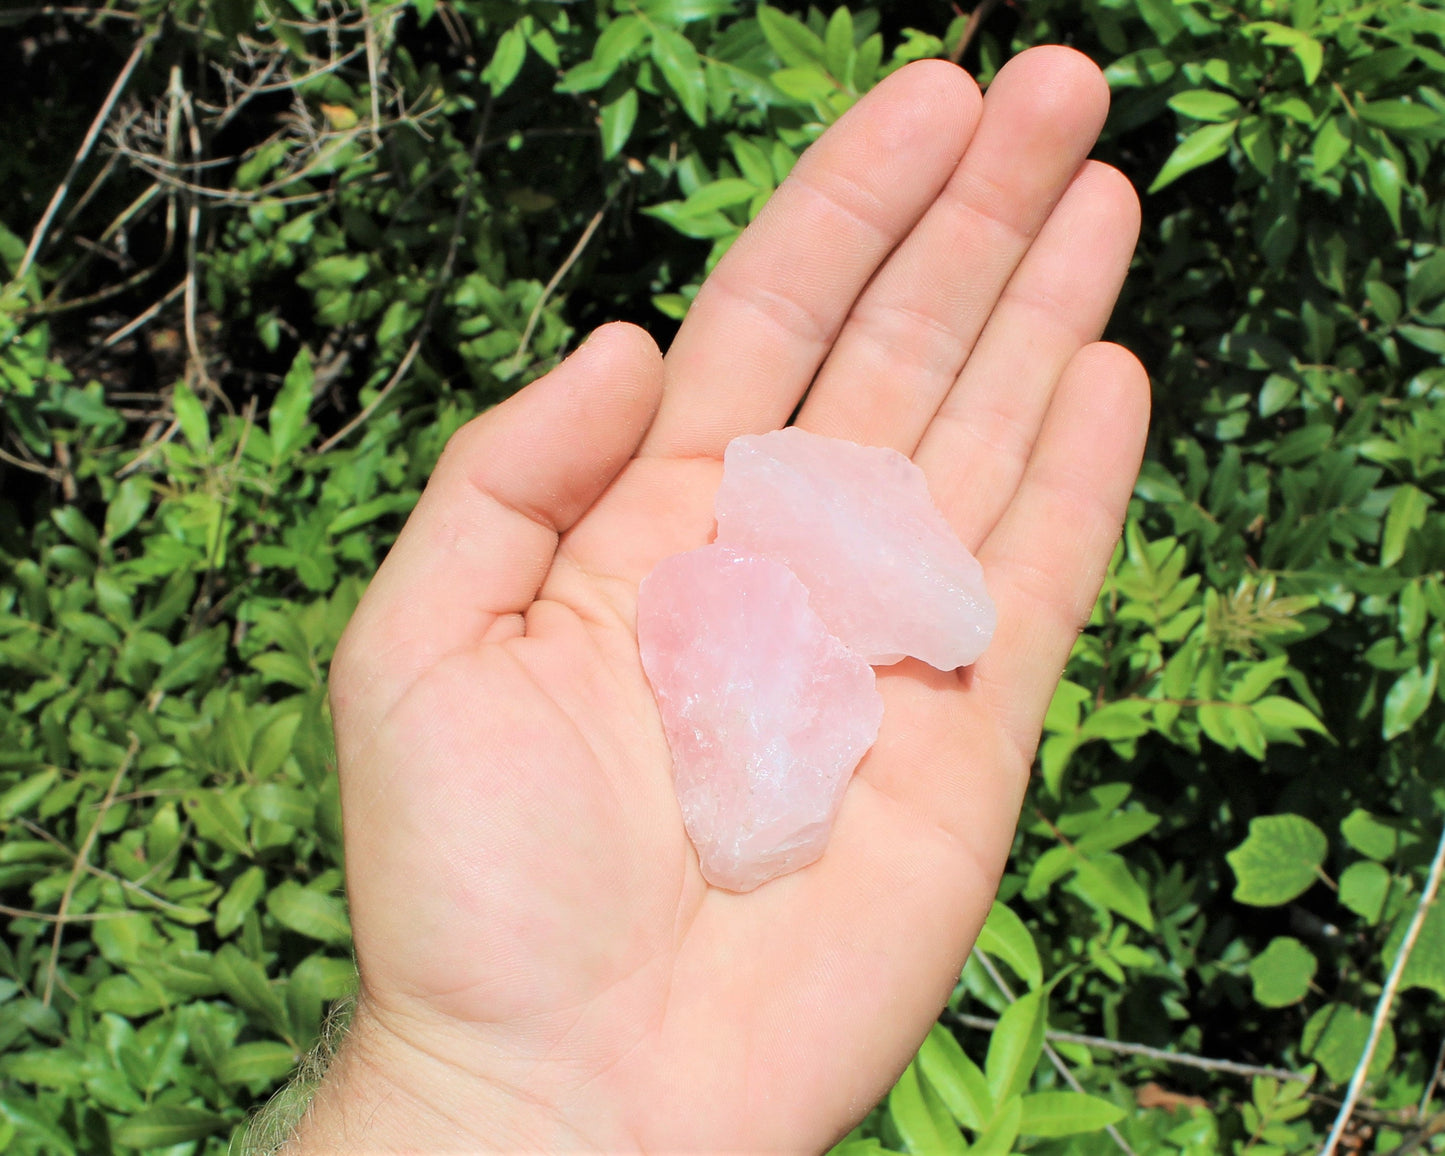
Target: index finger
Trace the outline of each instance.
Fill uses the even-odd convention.
[[[977,87],[964,71],[944,61],[920,61],[897,71],[864,97],[817,141],[704,283],[666,357],[663,405],[640,452],[669,457],[720,456],[733,436],[779,428],[796,408],[864,285],[937,197],[960,160],[977,123],[982,102]]]

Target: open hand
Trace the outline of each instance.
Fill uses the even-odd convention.
[[[1036,48],[1009,62],[983,99],[965,72],[938,60],[910,65],[883,82],[819,140],[705,284],[665,360],[636,327],[604,326],[562,366],[459,432],[350,626],[332,669],[351,905],[362,988],[353,1030],[302,1131],[297,1150],[818,1151],[848,1129],[896,1080],[947,997],[991,903],[1011,842],[1045,707],[1102,580],[1137,469],[1148,415],[1147,378],[1131,354],[1098,341],[1128,264],[1139,222],[1134,192],[1118,173],[1085,159],[1106,113],[1107,90],[1097,68],[1066,48]],[[743,896],[708,887],[682,829],[661,724],[638,658],[634,609],[638,583],[660,558],[710,541],[723,449],[733,436],[782,426],[801,403],[797,424],[822,434],[901,449],[924,469],[936,501],[983,564],[1000,622],[992,647],[971,669],[942,673],[910,660],[878,672],[886,711],[878,742],[859,767],[822,860]]]

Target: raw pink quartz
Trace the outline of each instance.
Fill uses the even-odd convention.
[[[883,705],[870,666],[833,636],[809,604],[809,591],[786,566],[769,558],[743,556],[715,544],[663,560],[641,584],[638,597],[638,637],[644,669],[654,689],[674,763],[675,784],[686,830],[697,848],[704,877],[715,886],[744,892],[820,858],[852,772],[877,736]]]
[[[794,572],[809,592],[812,607],[841,641],[876,665],[888,665],[910,655],[945,671],[972,663],[989,643],[997,617],[980,566],[933,503],[923,473],[903,454],[815,435],[792,427],[762,435],[737,437],[727,446],[723,481],[716,497],[717,542],[741,554],[776,559]]]

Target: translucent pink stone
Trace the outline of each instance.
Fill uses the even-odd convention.
[[[786,564],[809,591],[812,607],[844,644],[876,665],[888,665],[910,655],[945,671],[970,664],[981,654],[992,636],[996,618],[980,565],[932,502],[923,473],[907,458],[892,449],[872,448],[788,428],[763,435],[738,437],[727,446],[723,481],[716,497],[717,542],[741,554],[771,558]]]
[[[686,829],[698,851],[703,875],[716,886],[742,892],[813,862],[822,854],[852,771],[876,738],[883,708],[871,667],[832,635],[809,605],[808,590],[784,565],[768,559],[741,556],[716,545],[665,558],[641,584],[638,597],[638,637],[644,670],[653,687],[673,757],[676,788]]]

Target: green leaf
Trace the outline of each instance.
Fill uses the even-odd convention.
[[[1341,1003],[1329,1003],[1315,1012],[1304,1027],[1300,1048],[1304,1055],[1318,1062],[1330,1079],[1337,1084],[1348,1083],[1363,1053],[1370,1033],[1371,1016],[1362,1011]],[[1393,1030],[1387,1022],[1369,1068],[1369,1075],[1375,1079],[1384,1074],[1393,1058],[1396,1044]]]
[[[1356,106],[1357,115],[1365,122],[1390,130],[1407,132],[1441,125],[1441,114],[1433,108],[1404,99],[1359,102]]]
[[[641,0],[640,9],[653,19],[676,25],[726,15],[734,11],[737,0]]]
[[[417,495],[412,490],[396,493],[385,493],[369,501],[344,509],[326,525],[326,533],[331,536],[339,536],[389,515],[409,513],[415,504]]]
[[[1288,48],[1300,62],[1306,86],[1314,84],[1322,67],[1324,50],[1320,42],[1306,32],[1296,28],[1270,21],[1262,21],[1245,25],[1244,30],[1262,32],[1262,43]]]
[[[1170,0],[1138,0],[1137,5],[1139,13],[1161,45],[1169,45],[1186,27],[1174,3]]]
[[[636,89],[628,88],[621,95],[600,108],[600,128],[604,159],[611,159],[619,154],[630,138],[636,122],[638,110],[638,97]]]
[[[198,451],[206,451],[210,446],[209,417],[199,400],[184,381],[177,381],[172,392],[171,405],[181,431],[192,448]]]
[[[1328,840],[1315,824],[1297,814],[1256,817],[1250,821],[1248,838],[1225,857],[1238,878],[1233,897],[1239,902],[1257,906],[1277,906],[1288,902],[1307,890],[1316,880],[1328,849]]]
[[[1316,176],[1323,175],[1333,169],[1352,149],[1353,143],[1349,119],[1342,114],[1327,118],[1316,133],[1310,152],[1312,170]]]
[[[1237,120],[1218,124],[1207,124],[1193,131],[1180,142],[1166,160],[1147,191],[1152,194],[1162,189],[1187,173],[1225,155],[1238,124]]]
[[[751,182],[737,178],[725,178],[702,185],[686,198],[681,210],[688,215],[698,216],[746,203],[759,191]]]
[[[1438,897],[1430,906],[1424,919],[1413,948],[1401,972],[1400,988],[1421,987],[1432,991],[1439,996],[1445,996],[1445,906]],[[1412,904],[1404,917],[1398,919],[1381,952],[1381,963],[1389,967],[1397,957],[1413,908]]]
[[[255,1041],[234,1046],[226,1051],[216,1066],[215,1075],[223,1085],[269,1085],[284,1078],[294,1069],[300,1058],[289,1045],[276,1041]]]
[[[1370,188],[1386,211],[1396,231],[1402,231],[1401,209],[1403,181],[1399,166],[1392,158],[1372,148],[1361,146],[1360,150],[1365,160]]]
[[[740,136],[732,135],[729,139],[729,145],[735,161],[744,179],[758,189],[771,189],[775,187],[776,182],[771,165],[766,154],[758,145]]]
[[[318,288],[348,288],[361,282],[367,275],[370,269],[370,261],[363,255],[334,255],[320,260],[309,267],[300,279],[304,286]]]
[[[1407,297],[1411,311],[1416,310],[1445,295],[1445,248],[1438,248],[1428,257],[1410,267],[1407,280]]]
[[[1168,105],[1177,112],[1196,120],[1207,122],[1218,122],[1237,119],[1242,113],[1242,108],[1238,100],[1228,94],[1212,90],[1196,89],[1178,93],[1169,99]]]
[[[969,1150],[970,1156],[1010,1156],[1014,1151],[1015,1142],[1019,1136],[1022,1118],[1022,1096],[1014,1095],[1000,1106],[994,1119],[986,1130],[978,1136]]]
[[[252,866],[236,878],[218,904],[214,921],[217,934],[224,938],[233,933],[240,925],[246,914],[253,909],[265,891],[266,885],[265,874],[260,867]]]
[[[809,103],[825,101],[837,91],[837,84],[820,66],[784,68],[773,73],[770,78],[772,84],[784,95],[796,101]]]
[[[307,418],[312,401],[314,382],[314,373],[310,353],[303,345],[297,352],[269,411],[268,426],[272,441],[272,463],[278,463],[309,441]]]
[[[1364,855],[1379,861],[1391,859],[1397,854],[1401,843],[1401,833],[1397,827],[1372,815],[1363,809],[1355,808],[1340,824],[1341,833],[1352,848]]]
[[[1248,969],[1252,981],[1255,1000],[1263,1006],[1274,1008],[1289,1006],[1302,1000],[1307,993],[1318,966],[1315,956],[1298,940],[1291,937],[1277,937],[1272,939],[1266,949],[1251,962]]]
[[[985,1066],[985,1072],[993,1101],[998,1104],[1022,1093],[1027,1087],[1041,1055],[1047,1018],[1046,989],[1038,988],[1025,994],[1005,1009],[991,1035]]]
[[[647,21],[636,15],[628,14],[619,16],[611,21],[598,36],[592,52],[592,63],[606,70],[608,79],[623,61],[631,57],[647,38],[648,30]]]
[[[1280,730],[1308,730],[1328,736],[1329,732],[1321,721],[1304,705],[1282,696],[1268,696],[1251,704],[1251,708],[1262,724]]]
[[[203,681],[218,669],[224,660],[227,633],[225,626],[218,626],[206,632],[195,635],[173,648],[156,677],[153,690],[166,691],[192,686]]]
[[[1104,69],[1104,75],[1111,89],[1132,88],[1149,88],[1162,84],[1174,75],[1177,65],[1171,56],[1161,47],[1151,46],[1127,54],[1120,57]]]
[[[526,59],[528,44],[526,21],[520,21],[501,33],[491,59],[480,78],[488,83],[493,96],[501,95],[515,81]]]
[[[994,1114],[994,1106],[986,1078],[976,1064],[965,1054],[952,1033],[941,1025],[935,1024],[924,1041],[917,1058],[917,1063],[923,1077],[934,1090],[959,1124],[974,1131],[982,1129]]]
[[[319,941],[337,945],[350,944],[351,930],[344,902],[340,897],[324,894],[293,882],[286,882],[271,891],[266,902],[268,911],[285,927]]]
[[[1392,878],[1388,870],[1378,862],[1366,860],[1350,864],[1340,876],[1338,897],[1341,904],[1373,925],[1378,924],[1384,916],[1386,902],[1391,888]]]
[[[187,1141],[202,1139],[220,1131],[228,1126],[228,1120],[208,1110],[185,1106],[160,1105],[146,1109],[117,1124],[112,1133],[114,1141],[123,1147],[146,1150],[169,1148]]]
[[[609,67],[595,60],[587,60],[567,70],[554,86],[555,91],[563,93],[584,93],[594,91],[605,86],[615,73],[615,67]]]
[[[1380,565],[1390,567],[1399,562],[1404,553],[1407,540],[1411,532],[1424,526],[1427,514],[1431,506],[1431,499],[1422,491],[1410,484],[1403,484],[1397,487],[1388,507],[1381,542]]]
[[[220,847],[248,858],[253,854],[246,831],[245,815],[234,795],[228,792],[213,792],[209,791],[188,796],[185,800],[187,815],[195,825],[197,834]]]
[[[1127,862],[1120,856],[1112,853],[1093,858],[1082,858],[1078,860],[1072,887],[1089,902],[1122,915],[1150,932],[1155,928],[1147,891],[1131,874]]]
[[[99,553],[100,537],[94,526],[77,507],[70,505],[63,505],[52,509],[51,516],[56,525],[74,542],[90,555]]]
[[[920,1079],[916,1062],[910,1064],[890,1093],[888,1099],[888,1110],[892,1120],[909,1151],[917,1154],[962,1153],[968,1150],[959,1132],[935,1095]]]
[[[7,821],[12,820],[26,813],[44,797],[59,778],[60,772],[56,769],[50,768],[31,775],[17,783],[0,795],[0,820]]]
[[[1153,830],[1160,821],[1160,817],[1145,810],[1130,810],[1112,816],[1101,823],[1091,827],[1074,842],[1075,851],[1086,856],[1113,850],[1132,842]]]
[[[758,6],[756,17],[766,40],[785,67],[816,67],[826,69],[826,48],[823,40],[803,23],[770,6]]]
[[[1101,1130],[1121,1120],[1126,1114],[1124,1109],[1109,1101],[1082,1093],[1066,1091],[1038,1093],[1023,1096],[1019,1130],[1022,1135],[1041,1137],[1057,1137]]]
[[[1033,938],[1021,918],[1008,905],[996,900],[977,939],[977,948],[1004,962],[1031,988],[1039,987],[1043,978],[1041,960]]]
[[[1395,681],[1386,695],[1383,706],[1382,737],[1388,741],[1398,737],[1411,729],[1434,700],[1438,679],[1438,664],[1433,660],[1424,668],[1416,667],[1406,671]]]
[[[1396,329],[1397,334],[1417,347],[1430,353],[1445,356],[1445,328],[1435,328],[1411,324],[1401,324]]]
[[[281,999],[260,964],[249,958],[233,945],[225,944],[214,955],[212,967],[215,978],[227,996],[239,1007],[260,1017],[278,1034],[284,1034],[289,1027]]]
[[[827,24],[824,38],[826,66],[829,73],[842,85],[848,85],[851,81],[851,59],[854,54],[854,26],[851,12],[847,6],[840,6],[833,12]]]
[[[652,59],[677,97],[687,115],[698,125],[705,125],[707,117],[707,101],[706,82],[701,60],[691,42],[683,34],[658,26],[653,32],[651,51]]]
[[[1101,739],[1111,741],[1121,741],[1143,736],[1152,729],[1148,718],[1155,704],[1143,699],[1124,699],[1107,703],[1084,718],[1079,736],[1081,740]]]
[[[133,475],[120,483],[107,508],[103,532],[106,542],[114,542],[123,537],[140,523],[150,505],[152,497],[152,486],[149,479],[140,475]]]

